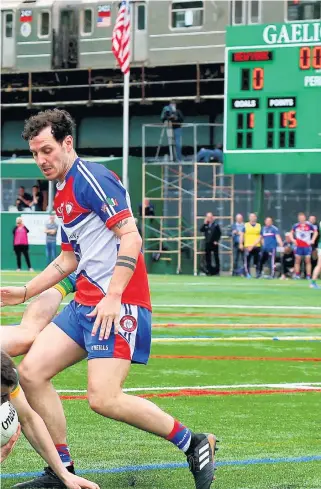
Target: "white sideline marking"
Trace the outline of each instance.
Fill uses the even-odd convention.
[[[201,308],[205,308],[209,309],[213,308],[215,309],[219,308],[236,309],[269,309],[273,310],[278,309],[304,310],[321,310],[321,306],[298,306],[286,305],[282,306],[256,305],[243,305],[237,304],[239,305],[227,304],[211,304],[213,305],[207,304],[155,304],[154,302],[153,307],[156,308]]]
[[[287,389],[300,388],[308,390],[313,390],[317,389],[321,387],[321,382],[311,383],[289,383],[267,384],[248,384],[226,385],[197,386],[186,386],[150,387],[146,387],[126,388],[122,390],[125,392],[135,392],[170,391],[181,390],[218,389],[228,389],[251,388],[282,388]],[[88,391],[85,389],[62,389],[56,391],[59,393],[85,393]]]

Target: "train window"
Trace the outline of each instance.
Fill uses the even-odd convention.
[[[49,12],[44,12],[46,11],[39,13],[38,32],[38,37],[47,37],[49,36],[50,28],[50,16]]]
[[[5,23],[5,37],[8,38],[12,38],[13,36],[13,15],[12,13],[8,13],[6,14]]]
[[[249,4],[249,23],[251,24],[255,24],[260,23],[261,11],[261,1],[259,0],[250,0]]]
[[[321,0],[309,0],[302,2],[297,0],[286,1],[287,11],[287,20],[290,21],[318,20],[320,20],[321,16]]]
[[[171,28],[180,28],[199,27],[203,25],[204,7],[204,2],[202,1],[186,0],[188,1],[172,1],[172,9]]]
[[[81,31],[82,35],[89,35],[92,33],[93,27],[93,14],[92,9],[85,9],[82,11],[81,20]]]
[[[146,10],[145,5],[142,4],[137,6],[137,30],[142,31],[146,29]]]
[[[244,0],[232,0],[232,23],[233,25],[244,24],[245,22],[245,5]]]

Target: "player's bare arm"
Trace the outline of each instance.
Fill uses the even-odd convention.
[[[16,432],[10,439],[7,444],[1,447],[1,451],[0,462],[1,463],[9,456],[18,440],[20,436],[21,432],[21,425],[19,424]]]
[[[0,289],[1,295],[1,299],[0,306],[14,305],[22,303],[30,298],[35,296],[55,285],[61,280],[66,277],[71,273],[77,269],[77,261],[73,251],[62,251],[55,261],[53,262],[44,270],[24,286],[22,287],[4,287]]]
[[[21,388],[20,389],[16,396],[10,399],[11,402],[17,411],[22,430],[29,442],[42,457],[52,468],[56,474],[64,483],[68,488],[73,489],[87,488],[90,489],[99,489],[99,486],[95,483],[89,481],[70,473],[62,463],[44,422],[41,418],[30,406]]]
[[[119,327],[119,316],[121,305],[121,297],[135,270],[135,268],[142,244],[142,240],[138,231],[133,216],[118,222],[112,229],[113,231],[120,240],[120,246],[117,260],[112,278],[106,295],[88,316],[96,318],[92,332],[93,337],[97,333],[100,326],[99,340],[108,339],[113,323],[116,335]]]

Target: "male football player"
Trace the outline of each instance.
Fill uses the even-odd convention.
[[[56,260],[23,287],[7,287],[2,289],[2,305],[19,304],[49,288],[77,269],[76,293],[75,298],[39,335],[20,366],[21,381],[31,404],[43,418],[56,445],[66,443],[66,424],[60,400],[49,380],[57,373],[88,356],[88,400],[92,409],[103,416],[127,423],[145,431],[153,433],[170,441],[186,454],[197,489],[208,489],[212,483],[214,472],[213,462],[216,442],[214,435],[196,434],[146,399],[128,395],[121,390],[132,362],[146,364],[150,355],[151,333],[151,306],[147,275],[141,248],[142,242],[131,211],[129,196],[117,177],[103,166],[84,161],[78,157],[73,146],[73,122],[69,113],[56,109],[38,113],[26,122],[23,136],[29,143],[30,149],[39,168],[48,180],[58,180],[55,209],[62,226],[62,252]],[[52,487],[51,481],[44,474],[37,487]],[[36,480],[16,487],[35,487]]]
[[[49,463],[61,487],[66,487],[72,489],[88,488],[89,489],[99,489],[99,486],[95,483],[88,481],[69,472],[62,462],[51,439],[45,424],[38,414],[31,408],[19,384],[17,371],[11,358],[3,351],[1,351],[1,405],[9,400],[17,412],[22,431],[30,443],[44,460]],[[5,446],[1,447],[1,463],[5,460],[12,450],[20,434],[20,424],[17,431]]]
[[[260,259],[259,272],[260,277],[265,263],[267,262],[270,269],[270,278],[274,278],[275,270],[275,260],[277,245],[283,248],[283,243],[280,234],[279,229],[273,225],[273,220],[270,216],[265,219],[265,225],[261,231],[262,241],[262,250]]]
[[[247,278],[251,278],[250,269],[251,262],[252,258],[256,269],[256,275],[257,279],[260,275],[259,268],[260,261],[261,241],[261,225],[257,221],[257,215],[254,213],[249,213],[249,221],[245,223],[244,227],[244,231],[240,233],[240,249],[244,251],[244,266],[245,274]]]
[[[318,235],[317,231],[311,223],[307,221],[304,213],[300,212],[298,215],[298,222],[292,227],[291,234],[292,240],[295,245],[295,278],[300,280],[301,265],[301,261],[303,257],[305,261],[306,273],[306,277],[309,281],[311,278],[311,258],[312,248]]]
[[[316,267],[314,268],[311,282],[310,287],[316,289],[320,289],[320,287],[316,282],[320,275],[321,271],[321,240],[319,240],[318,243],[318,249],[317,247],[318,255],[318,259]],[[318,235],[321,235],[321,222],[320,220],[319,226]]]

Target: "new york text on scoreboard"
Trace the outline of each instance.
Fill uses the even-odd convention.
[[[228,27],[227,32],[225,60],[225,89],[224,160],[225,172],[230,173],[321,173],[321,22],[304,22],[296,23]]]

